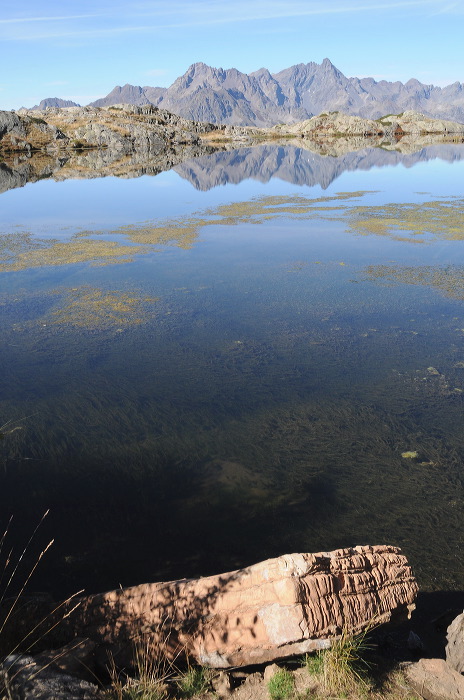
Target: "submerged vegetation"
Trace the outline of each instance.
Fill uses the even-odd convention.
[[[425,256],[435,240],[450,246],[464,239],[461,198],[437,200],[422,192],[417,203],[379,205],[380,194],[355,189],[327,196],[281,195],[208,207],[187,216],[150,220],[105,230],[69,226],[56,239],[11,228],[0,239],[2,352],[7,370],[2,379],[2,412],[4,416],[34,414],[27,427],[2,442],[1,509],[12,503],[27,527],[36,513],[52,505],[51,532],[61,533],[43,580],[65,591],[73,584],[102,590],[132,583],[225,571],[287,551],[324,551],[349,544],[387,542],[404,547],[424,589],[459,588],[464,566],[454,555],[462,545],[463,485],[464,314],[460,264],[436,264]],[[428,264],[417,264],[404,240],[421,242],[413,248]],[[399,264],[389,257],[407,247],[410,257]]]

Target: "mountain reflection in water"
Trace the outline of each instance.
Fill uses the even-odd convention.
[[[460,145],[445,144],[426,146],[412,153],[403,153],[397,150],[387,150],[383,148],[364,148],[338,156],[315,153],[310,150],[288,146],[278,146],[266,144],[252,148],[244,148],[197,158],[176,165],[174,169],[179,175],[187,180],[198,190],[206,191],[218,186],[229,184],[237,184],[249,178],[265,183],[275,177],[296,185],[312,187],[318,185],[325,189],[345,172],[349,172],[402,165],[408,168],[429,160],[440,159],[451,162],[464,160],[464,147]]]
[[[397,143],[373,146],[370,139],[340,139],[330,142],[295,141],[300,145],[282,145],[268,144],[222,150],[225,146],[200,145],[163,149],[158,152],[143,151],[122,156],[109,150],[89,150],[54,157],[46,154],[8,158],[0,164],[0,193],[47,178],[58,180],[107,177],[137,178],[145,175],[154,176],[172,168],[198,190],[205,191],[224,184],[236,184],[250,178],[266,183],[274,177],[293,184],[312,187],[319,184],[324,190],[345,172],[349,172],[401,165],[408,168],[428,160],[440,159],[451,163],[464,159],[464,148],[456,144],[439,142],[441,138],[429,136],[424,139],[425,143],[403,140]]]

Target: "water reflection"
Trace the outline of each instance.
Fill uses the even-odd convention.
[[[464,145],[443,142],[443,137],[428,135],[418,141],[405,136],[401,141],[372,143],[372,139],[335,139],[318,142],[298,140],[292,145],[266,144],[243,148],[202,145],[163,149],[158,152],[144,151],[122,156],[109,150],[91,150],[54,157],[43,154],[16,156],[0,163],[0,193],[34,182],[49,178],[58,180],[106,177],[136,178],[145,175],[153,176],[172,168],[198,190],[205,191],[221,185],[236,184],[250,178],[265,183],[274,177],[296,185],[312,186],[319,185],[325,189],[345,172],[349,172],[401,165],[409,168],[429,160],[440,159],[450,163],[462,160],[464,156]]]
[[[14,512],[21,534],[28,534],[46,508],[52,508],[46,537],[58,540],[43,569],[42,586],[59,591],[104,589],[144,581],[219,572],[287,551],[319,551],[348,545],[385,542],[402,546],[416,568],[422,588],[461,588],[464,565],[457,553],[462,545],[464,421],[463,197],[446,190],[451,179],[437,178],[435,167],[462,158],[460,147],[427,148],[413,156],[427,171],[421,182],[431,194],[417,194],[417,167],[403,172],[401,197],[397,191],[398,170],[385,168],[385,192],[376,193],[371,171],[349,172],[349,156],[324,157],[297,149],[265,146],[196,159],[180,166],[202,187],[253,177],[268,178],[274,188],[257,194],[249,180],[238,188],[225,187],[221,202],[209,192],[196,194],[180,177],[172,176],[174,214],[159,217],[151,199],[144,211],[147,178],[105,181],[123,203],[121,221],[114,226],[114,199],[97,197],[92,183],[66,183],[83,213],[78,226],[68,224],[68,200],[63,204],[52,181],[41,189],[44,209],[55,212],[54,228],[39,234],[12,227],[0,237],[0,345],[4,370],[0,378],[0,425],[12,419],[15,430],[1,440],[0,513]],[[412,163],[412,157],[372,148],[355,154],[359,164]],[[300,183],[328,183],[345,163],[344,192],[301,192]],[[107,225],[97,228],[86,213],[93,196]],[[175,211],[188,186],[196,198],[184,216]],[[5,196],[18,206],[28,201],[28,188]]]

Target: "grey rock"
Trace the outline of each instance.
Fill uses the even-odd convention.
[[[464,612],[455,618],[448,628],[447,633],[446,658],[448,664],[456,671],[462,674],[464,673]]]
[[[92,683],[62,672],[51,664],[47,666],[31,656],[25,655],[11,655],[5,660],[0,668],[0,692],[15,700],[92,700],[104,697],[98,687]]]
[[[47,123],[44,119],[28,114],[21,114],[4,111],[0,111],[0,150],[9,151],[31,151],[35,150],[52,151],[56,150],[67,143],[67,138],[65,134],[55,126]]]
[[[408,635],[407,644],[408,649],[415,652],[423,651],[425,647],[420,637],[415,632],[411,630]]]
[[[0,139],[6,134],[10,132],[16,132],[19,136],[26,137],[26,132],[25,125],[20,117],[14,112],[0,111]]]
[[[273,663],[266,666],[263,677],[264,677],[264,681],[266,684],[281,670],[279,666],[277,664]]]
[[[85,107],[49,108],[42,112],[43,116],[39,117],[37,111],[22,109],[17,113],[0,112],[0,149],[6,153],[38,150],[46,152],[76,148],[110,148],[113,154],[131,154],[137,151],[159,153],[162,149],[180,145],[192,145],[200,143],[200,135],[216,129],[212,123],[198,123],[183,118],[149,104],[140,106],[120,104],[106,108]]]

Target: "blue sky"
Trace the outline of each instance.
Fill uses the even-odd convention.
[[[12,109],[36,104],[45,97],[62,97],[85,104],[108,93],[118,84],[168,86],[194,62],[201,61],[213,66],[251,72],[265,66],[274,73],[296,63],[321,62],[326,56],[347,76],[372,76],[377,79],[406,81],[413,76],[425,83],[444,85],[457,81],[464,82],[464,1],[430,0],[352,0],[198,0],[142,0],[131,2],[118,0],[24,0],[20,3],[2,0],[0,11],[1,64],[0,85],[0,109]]]

